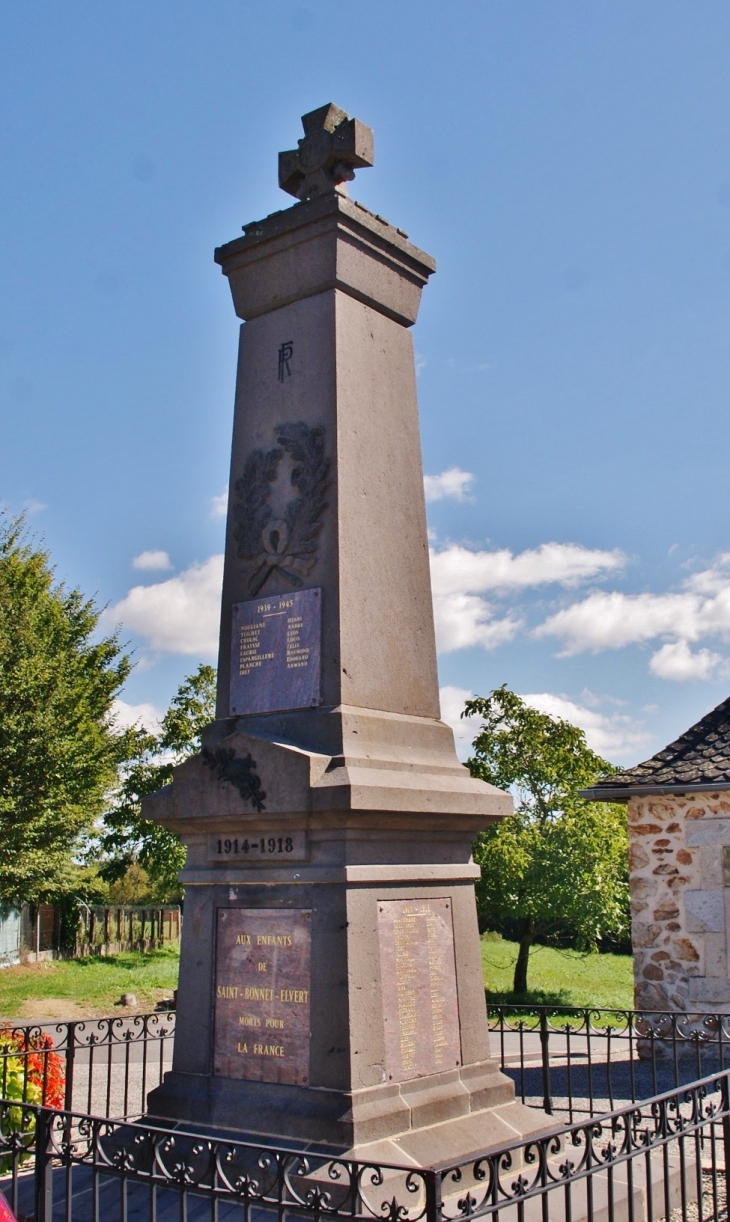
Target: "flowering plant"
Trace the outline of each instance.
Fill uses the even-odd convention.
[[[34,1113],[17,1105],[21,1103],[62,1109],[64,1103],[65,1061],[54,1049],[51,1036],[41,1031],[31,1032],[16,1030],[7,1025],[0,1028],[0,1138],[5,1139],[2,1144],[23,1148],[28,1146],[35,1128]],[[0,1173],[9,1170],[12,1164],[12,1154],[0,1158]],[[25,1161],[29,1155],[20,1153],[20,1161]]]

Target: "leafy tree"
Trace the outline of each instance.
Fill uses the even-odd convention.
[[[89,832],[103,808],[104,797],[129,746],[128,736],[115,731],[109,716],[114,698],[131,668],[116,635],[97,638],[100,611],[76,589],[69,590],[55,582],[48,555],[26,533],[23,519],[0,519],[0,845],[0,903],[15,906],[70,893],[78,883],[78,868],[73,859],[85,833]]]
[[[480,832],[473,853],[483,872],[478,887],[479,914],[493,927],[519,921],[520,941],[513,986],[515,994],[526,994],[529,953],[534,941],[568,925],[580,947],[593,948],[601,937],[623,933],[628,924],[627,834],[624,808],[618,805],[592,803],[578,797],[578,791],[616,770],[587,746],[583,731],[566,721],[535,710],[504,685],[487,696],[467,701],[462,716],[478,715],[484,720],[473,744],[474,754],[467,763],[472,775],[514,793],[516,814]]]
[[[201,730],[214,719],[216,672],[212,666],[200,665],[195,673],[184,680],[164,716],[159,735],[139,728],[133,730],[134,748],[129,761],[121,770],[118,784],[105,815],[101,846],[106,858],[100,869],[102,876],[110,882],[121,880],[133,863],[142,866],[160,900],[179,896],[178,873],[185,863],[185,848],[176,834],[156,823],[143,819],[141,815],[141,799],[172,781],[173,767],[200,750]]]

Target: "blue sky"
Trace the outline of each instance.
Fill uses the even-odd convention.
[[[125,693],[127,717],[164,708],[182,678],[204,657],[213,661],[224,519],[216,509],[227,479],[237,328],[228,291],[211,254],[246,222],[288,205],[276,182],[276,153],[298,139],[300,114],[332,100],[375,128],[376,166],[359,174],[351,193],[407,231],[439,261],[415,331],[437,616],[445,713],[453,720],[464,695],[504,683],[584,725],[592,743],[616,763],[631,764],[658,749],[729,693],[730,685],[730,527],[727,513],[730,362],[730,6],[629,0],[484,2],[251,0],[128,0],[124,5],[39,1],[0,7],[0,269],[0,402],[3,418],[0,499],[46,539],[61,578],[98,598],[135,650],[136,667]]]

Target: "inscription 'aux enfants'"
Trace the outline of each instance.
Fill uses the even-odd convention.
[[[284,1083],[307,1084],[308,1075],[311,932],[311,913],[307,911],[220,909],[218,915],[217,971],[215,1002],[215,1072],[223,1076]]]

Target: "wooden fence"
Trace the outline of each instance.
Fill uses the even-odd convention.
[[[80,910],[80,917],[73,954],[75,958],[91,955],[110,955],[132,949],[145,951],[176,944],[180,941],[181,911],[178,906],[150,907],[144,906],[83,906]]]

